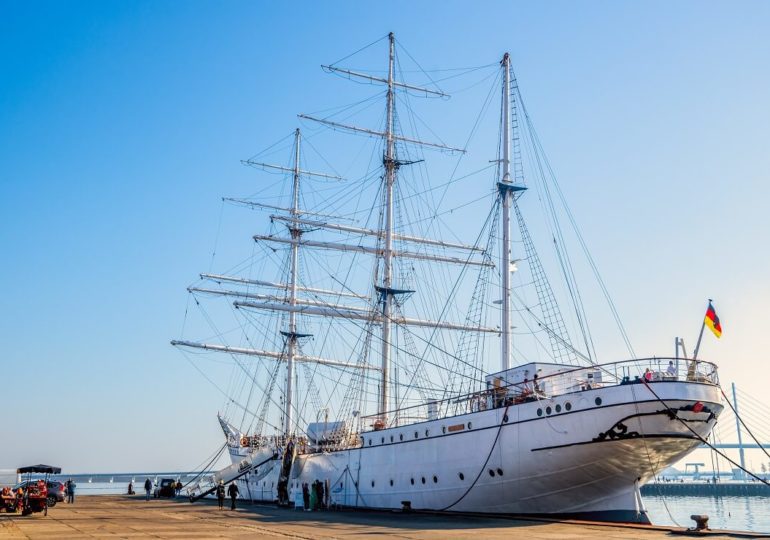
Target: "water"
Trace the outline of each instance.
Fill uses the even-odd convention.
[[[689,517],[694,514],[705,514],[709,516],[709,524],[711,528],[754,531],[766,533],[770,532],[770,497],[684,496],[669,496],[665,497],[648,495],[643,498],[653,524],[691,527],[695,524]]]
[[[689,516],[693,514],[705,514],[710,517],[709,524],[711,528],[738,530],[746,530],[755,532],[770,533],[770,497],[686,496],[659,496],[647,495],[643,498],[653,524],[689,527],[695,525]],[[135,492],[143,495],[143,485],[146,478],[153,480],[166,477],[179,478],[185,483],[194,477],[195,473],[176,473],[147,473],[104,475],[62,475],[56,479],[63,481],[71,477],[77,484],[76,495],[114,495],[127,493],[128,484],[133,478]]]

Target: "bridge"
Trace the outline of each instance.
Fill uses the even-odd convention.
[[[744,392],[737,389],[735,383],[731,383],[732,397],[731,403],[737,414],[732,411],[728,404],[723,412],[710,440],[712,446],[717,449],[738,449],[741,469],[746,469],[745,450],[757,449],[766,451],[770,450],[770,443],[758,443],[754,441],[754,437],[759,441],[770,441],[770,434],[766,425],[767,420],[770,416],[770,408],[760,400]],[[752,442],[744,442],[744,435],[748,436]],[[723,442],[727,440],[735,440],[737,437],[737,442]],[[709,448],[708,445],[703,444],[700,448]],[[746,433],[748,427],[751,433]],[[763,463],[763,472],[765,472]]]

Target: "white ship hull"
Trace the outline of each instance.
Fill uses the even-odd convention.
[[[304,482],[328,481],[331,487],[330,502],[347,507],[389,509],[402,508],[405,500],[416,510],[522,515],[553,515],[612,521],[649,522],[637,487],[702,444],[698,436],[707,437],[722,409],[719,386],[692,382],[662,382],[649,385],[629,384],[567,394],[552,398],[362,434],[363,447],[326,453],[300,454],[294,464],[289,487],[292,501]],[[257,500],[276,500],[279,468],[275,467],[261,479],[240,479],[241,497]],[[229,449],[234,462],[241,460],[250,449],[233,446]],[[689,411],[697,402],[705,407],[699,412]]]

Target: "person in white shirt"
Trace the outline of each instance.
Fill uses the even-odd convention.
[[[671,377],[676,377],[677,373],[677,369],[674,365],[673,361],[669,361],[669,364],[666,371],[666,374]]]

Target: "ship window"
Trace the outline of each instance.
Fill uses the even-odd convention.
[[[429,430],[426,429],[425,432],[425,436],[428,437],[429,435]]]
[[[557,404],[555,408],[555,409],[557,413],[561,412],[562,408],[560,404]]]
[[[340,488],[343,488],[343,484],[341,481],[340,486]]]
[[[410,479],[411,485],[414,485],[415,481],[414,483],[414,478],[412,478]]]
[[[375,486],[375,482],[373,479],[371,482],[371,486],[373,487]]]
[[[552,413],[552,410],[550,406],[549,406],[547,407],[546,408],[546,414],[549,415]]]
[[[565,405],[565,409],[568,411],[570,411],[572,407],[571,403],[570,402],[566,402]]]
[[[538,417],[542,416],[543,412],[541,408],[538,408],[537,411],[537,415]]]
[[[495,476],[495,471],[491,469],[488,470],[490,476],[493,477]]]
[[[390,442],[393,442],[394,440],[394,438],[391,434],[390,438]]]
[[[446,426],[442,426],[442,433],[446,433]]]
[[[368,443],[371,447],[372,443],[372,439],[369,439],[368,442]]]
[[[425,477],[423,477],[422,476],[421,481],[424,485],[426,482],[426,481]]]
[[[602,404],[602,401],[600,397],[596,397],[595,400],[595,404],[598,406]]]
[[[470,422],[469,421],[467,425],[468,429],[472,429],[472,423]]]
[[[391,478],[390,480],[390,486],[393,486],[394,484],[394,482]]]
[[[383,436],[381,439],[381,444],[384,444],[385,439]]]
[[[403,441],[403,434],[400,434],[399,436],[399,440]]]
[[[497,468],[496,471],[499,476],[502,476],[503,474],[503,472],[501,468]]]
[[[507,414],[505,416],[504,414],[503,420],[506,424],[509,420],[509,418]]]
[[[461,471],[458,475],[460,479],[460,480],[464,480],[464,475]]]
[[[414,433],[414,437],[417,439],[419,436],[418,432],[416,430]]]
[[[433,482],[436,483],[438,482],[438,480],[437,476],[434,475],[433,478]]]

